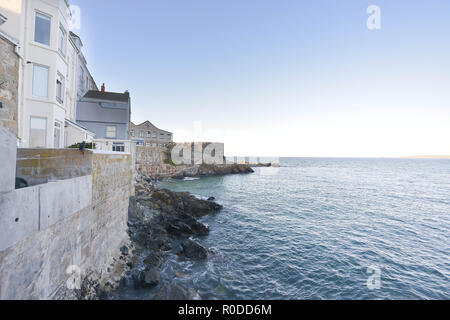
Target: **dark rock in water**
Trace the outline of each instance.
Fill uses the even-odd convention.
[[[160,280],[160,276],[158,271],[155,267],[144,273],[144,286],[147,287],[153,287],[159,284]]]
[[[122,246],[120,249],[121,253],[126,256],[128,255],[129,251],[128,247],[126,246]]]
[[[164,262],[165,255],[158,251],[155,251],[148,255],[143,261],[147,268],[147,270],[148,270],[155,267],[161,267]]]
[[[208,201],[214,201],[215,199],[215,197],[210,197],[209,196]]]
[[[196,217],[200,217],[212,213],[216,212],[222,209],[222,206],[214,202],[199,199],[186,192],[173,192],[166,189],[161,189],[154,192],[151,197],[151,202],[159,208],[164,212],[171,213],[184,213]]]
[[[179,214],[181,215],[172,216],[168,217],[166,221],[166,229],[168,233],[176,236],[187,235],[193,235],[191,234],[200,235],[205,235],[209,234],[209,228],[205,225],[199,222],[191,216],[186,214]]]
[[[15,189],[19,189],[28,187],[29,186],[27,181],[25,179],[16,177],[15,180]]]
[[[167,236],[162,235],[158,235],[151,238],[147,240],[147,244],[146,247],[150,249],[156,250],[169,251],[172,249],[172,240]]]
[[[154,296],[153,300],[189,300],[193,298],[189,291],[180,286],[173,284],[169,285],[166,285],[162,286],[158,293]]]
[[[207,258],[207,250],[197,242],[190,240],[186,240],[181,243],[182,249],[182,255],[183,255],[187,258],[194,260],[203,260]]]
[[[184,175],[181,171],[181,173],[174,174],[171,178],[173,179],[180,180],[184,179]]]

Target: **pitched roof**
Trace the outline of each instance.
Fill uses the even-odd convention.
[[[133,125],[137,127],[139,127],[143,125],[150,125],[157,129],[158,130],[162,132],[171,134],[173,133],[165,130],[163,130],[157,127],[152,123],[148,120],[146,120],[146,121],[142,123],[137,125],[132,122],[130,123]]]
[[[84,95],[84,98],[94,99],[111,101],[128,102],[130,97],[129,93],[127,92],[124,93],[106,92],[91,90]]]

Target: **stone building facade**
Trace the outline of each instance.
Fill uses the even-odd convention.
[[[173,142],[173,133],[160,129],[155,126],[148,120],[143,123],[136,125],[130,121],[130,134],[132,141],[136,143],[138,146],[157,147],[165,147],[169,142]]]
[[[18,94],[19,72],[19,56],[15,53],[16,44],[5,36],[0,33],[0,125],[16,136],[18,135]]]

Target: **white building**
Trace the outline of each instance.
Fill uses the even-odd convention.
[[[8,19],[0,27],[0,31],[18,42],[18,53],[21,59],[19,74],[18,133],[21,147],[31,147],[61,148],[74,139],[67,136],[75,130],[86,136],[93,137],[92,133],[76,125],[75,121],[77,93],[77,70],[79,49],[69,35],[69,23],[71,19],[71,14],[68,2],[64,0],[0,0],[0,14]],[[71,130],[66,131],[67,126],[71,126]]]

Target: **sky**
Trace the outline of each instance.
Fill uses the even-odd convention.
[[[104,82],[108,91],[130,91],[132,102],[132,122],[139,123],[149,120],[159,128],[173,132],[175,141],[202,141],[225,142],[225,155],[234,156],[352,157],[394,157],[414,155],[450,155],[450,0],[152,0],[71,0],[70,4],[80,6],[80,28],[72,30],[81,36],[89,68],[99,86]],[[370,16],[366,11],[371,4],[380,7],[380,29],[370,30],[366,23]]]

